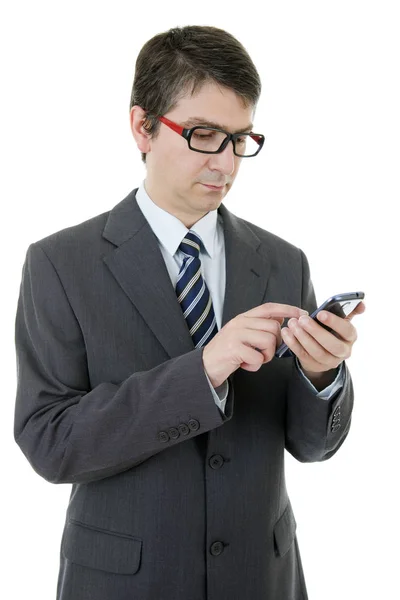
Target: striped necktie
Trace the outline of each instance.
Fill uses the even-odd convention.
[[[218,331],[214,311],[210,294],[205,282],[201,274],[201,264],[199,256],[200,250],[202,243],[201,238],[194,232],[190,230],[185,236],[178,248],[186,255],[181,266],[177,281],[175,291],[196,348],[206,345]]]

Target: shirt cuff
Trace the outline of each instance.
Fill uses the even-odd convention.
[[[344,362],[340,363],[339,371],[334,381],[327,387],[319,392],[317,390],[315,387],[305,375],[302,370],[297,357],[295,357],[296,366],[299,371],[307,384],[314,393],[320,398],[326,400],[330,400],[344,385],[345,381]]]
[[[205,370],[204,371],[206,376],[212,392],[214,400],[217,406],[224,412],[226,400],[229,390],[229,384],[228,380],[224,381],[218,388],[214,388]]]

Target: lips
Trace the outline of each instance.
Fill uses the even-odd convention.
[[[202,184],[205,185],[207,187],[214,189],[221,189],[226,186],[225,185],[225,184],[218,186],[217,186],[210,184]]]

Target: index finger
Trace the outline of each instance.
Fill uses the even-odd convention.
[[[363,302],[364,301],[360,302],[350,314],[345,317],[346,320],[350,320],[355,316],[364,313],[366,309],[365,303]]]
[[[309,313],[307,311],[295,306],[285,304],[275,303],[264,303],[242,314],[246,316],[256,317],[273,318],[297,318],[303,315],[307,315]]]

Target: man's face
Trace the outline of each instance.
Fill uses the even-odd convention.
[[[232,141],[220,154],[203,154],[189,149],[187,140],[161,122],[158,138],[148,141],[148,150],[146,154],[147,175],[145,181],[145,188],[150,197],[157,205],[177,217],[189,228],[210,211],[217,209],[234,182],[242,159],[234,155]],[[252,127],[253,107],[244,108],[241,99],[232,91],[214,84],[205,84],[195,96],[182,98],[176,107],[164,116],[176,123],[186,128],[211,122],[231,133],[245,130],[250,131]],[[216,191],[203,184],[208,184],[222,187]],[[201,118],[203,122],[190,123],[191,118]]]

